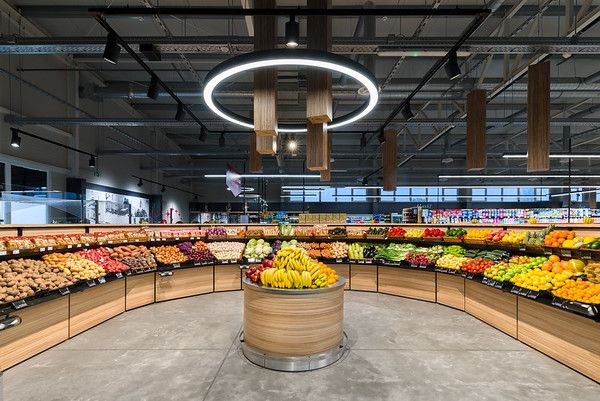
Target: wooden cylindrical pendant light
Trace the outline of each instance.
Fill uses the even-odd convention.
[[[311,171],[323,171],[328,169],[330,149],[326,124],[332,121],[332,88],[331,73],[326,71],[311,69],[307,70],[307,95],[306,99],[307,117],[307,148],[306,161],[307,169]],[[322,51],[330,51],[332,42],[331,35],[331,18],[326,16],[307,16],[307,48]],[[330,2],[326,0],[308,0],[307,4],[308,8],[326,9]],[[325,178],[329,177],[326,172]]]
[[[327,135],[327,139],[324,143],[327,148],[326,151],[327,156],[326,163],[326,169],[320,171],[320,181],[323,182],[327,182],[331,181],[331,160],[330,155],[331,143],[332,141],[331,136]]]
[[[250,135],[248,155],[249,153],[249,162],[248,171],[251,173],[262,173],[262,159],[261,155],[257,152],[257,137],[255,132],[251,132]]]
[[[277,69],[271,68],[267,68],[254,71],[254,130],[258,136],[257,141],[257,152],[261,154],[275,154],[277,149]],[[254,50],[266,50],[276,48],[277,44],[277,20],[275,16],[254,16]],[[275,8],[275,0],[254,0],[254,8]]]
[[[386,129],[384,131],[383,158],[383,191],[395,191],[397,186],[397,131],[393,129]]]
[[[332,121],[332,82],[331,73],[326,71],[309,69],[307,72],[307,120],[315,124],[320,123],[327,123]],[[307,48],[322,51],[330,51],[332,43],[331,18],[327,16],[308,16],[307,21]],[[307,8],[320,9],[324,9],[328,8],[330,1],[326,0],[307,0]]]
[[[307,120],[306,164],[309,171],[321,171],[327,169],[329,156],[328,148],[328,134],[327,129],[324,123],[313,123]]]
[[[527,172],[535,172],[548,171],[550,168],[549,147],[550,143],[550,62],[544,62],[533,65],[530,65],[528,69],[528,88],[527,111],[527,137],[528,147]]]
[[[467,96],[467,145],[466,166],[468,171],[479,170],[486,168],[487,159],[486,148],[486,91],[477,89],[471,91]]]

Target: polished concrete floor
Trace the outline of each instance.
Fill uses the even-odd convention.
[[[454,400],[558,400],[599,401],[600,385],[466,314],[440,305],[378,294],[345,292],[345,325],[351,349],[344,359],[330,367],[308,373],[284,373],[265,370],[248,363],[240,353],[237,340],[241,327],[243,294],[239,291],[201,296],[156,304],[125,313],[7,371],[3,376],[4,401],[53,400],[215,400],[231,401],[252,400],[409,400],[413,401]]]

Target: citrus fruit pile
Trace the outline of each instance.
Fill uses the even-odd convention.
[[[550,255],[547,260],[542,264],[541,269],[545,271],[550,271],[554,273],[560,273],[564,271],[577,272],[582,272],[585,267],[585,263],[578,259],[565,260],[561,260],[559,256],[555,255]]]
[[[558,230],[549,232],[544,238],[544,246],[560,247],[565,241],[574,239],[576,235],[575,231]]]
[[[548,290],[554,290],[562,287],[573,274],[570,270],[564,270],[559,273],[555,273],[551,271],[546,271],[539,268],[535,268],[525,273],[519,274],[510,279],[511,282],[517,286],[531,290],[537,291]]]
[[[562,287],[552,291],[552,294],[561,298],[586,303],[591,303],[600,304],[600,284],[585,281],[580,278],[576,280],[568,279]]]

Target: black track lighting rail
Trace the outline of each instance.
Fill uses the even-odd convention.
[[[437,73],[439,69],[443,67],[453,53],[454,55],[464,43],[479,27],[486,19],[490,12],[488,9],[487,12],[478,14],[462,33],[452,48],[432,66],[428,72],[424,76],[412,92],[401,102],[397,106],[390,114],[380,128],[380,129],[384,129],[391,123],[400,112],[406,109],[410,112],[410,101],[433,77]]]
[[[98,23],[108,32],[108,35],[114,35],[118,44],[151,76],[151,82],[156,82],[157,86],[161,87],[177,102],[178,106],[181,106],[186,113],[205,130],[209,131],[204,124],[193,112],[175,93],[142,59],[127,43],[108,23],[101,15],[97,15],[95,18]]]
[[[138,187],[140,182],[141,183],[146,182],[162,186],[160,192],[165,192],[165,189],[168,188],[193,195],[197,197],[202,197],[203,195],[198,194],[194,192],[183,189],[173,186],[156,181],[144,178],[137,175],[131,175],[131,177],[138,179]]]
[[[291,15],[300,16],[329,16],[336,17],[381,16],[395,17],[408,16],[449,16],[462,17],[475,16],[483,14],[488,15],[491,11],[486,8],[458,7],[441,7],[436,9],[416,7],[380,8],[343,8],[321,9],[297,8],[236,8],[214,7],[155,7],[151,8],[141,7],[94,7],[87,9],[90,13],[98,15],[151,16],[163,15],[174,16],[287,16]]]
[[[78,153],[87,155],[95,159],[95,158],[99,157],[97,155],[92,153],[75,148],[50,139],[48,139],[32,133],[24,131],[18,128],[12,127],[10,129],[13,134],[15,133],[33,138],[61,147]]]

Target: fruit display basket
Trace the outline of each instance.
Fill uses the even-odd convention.
[[[459,243],[463,243],[463,239],[459,237],[442,237],[444,242],[450,243],[454,243],[458,244]]]
[[[322,368],[339,360],[345,352],[346,344],[343,329],[343,304],[345,280],[341,276],[337,283],[322,288],[310,289],[285,289],[268,287],[253,283],[249,278],[243,278],[244,302],[243,337],[242,351],[246,358],[259,366],[280,371],[307,371]]]

